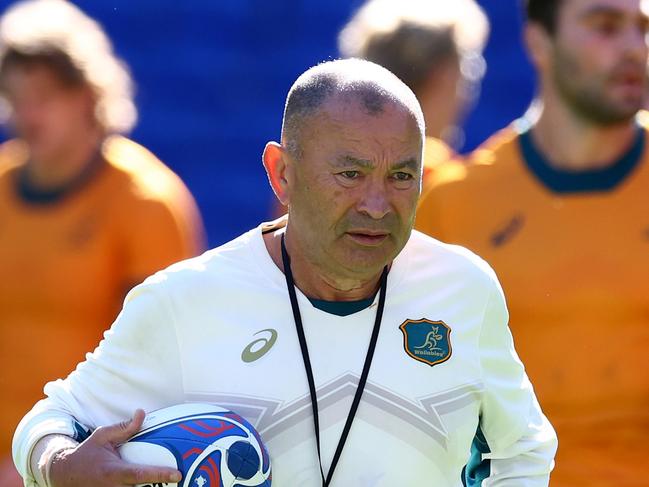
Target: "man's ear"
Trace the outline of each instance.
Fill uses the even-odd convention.
[[[544,73],[548,68],[551,61],[552,53],[552,41],[551,36],[544,27],[537,23],[533,22],[529,22],[525,25],[524,32],[524,40],[530,59],[537,70]]]
[[[274,192],[278,199],[284,206],[288,206],[289,200],[288,188],[289,182],[288,172],[290,163],[290,158],[283,147],[278,142],[268,142],[265,147],[263,154],[263,164],[265,168],[269,182]]]

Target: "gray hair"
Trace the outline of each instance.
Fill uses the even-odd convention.
[[[300,142],[301,130],[308,118],[315,114],[330,96],[344,94],[349,95],[358,100],[367,114],[375,116],[383,112],[386,103],[394,103],[403,107],[412,114],[423,137],[425,130],[423,113],[415,95],[402,81],[391,72],[375,63],[358,59],[348,59],[324,62],[307,70],[294,82],[287,96],[282,125],[282,144],[293,157],[301,158],[301,146]]]

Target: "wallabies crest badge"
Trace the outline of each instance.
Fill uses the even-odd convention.
[[[406,353],[414,359],[432,366],[446,361],[450,358],[452,351],[450,336],[451,328],[442,321],[432,321],[423,318],[419,320],[407,320],[399,326],[404,336],[404,348]]]

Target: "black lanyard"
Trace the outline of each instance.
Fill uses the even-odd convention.
[[[293,314],[308,381],[313,414],[317,449],[322,479],[324,487],[329,486],[335,469],[343,449],[363,393],[369,372],[378,337],[385,303],[387,283],[388,267],[384,267],[380,280],[380,290],[378,307],[374,325],[362,373],[359,382],[349,413],[340,438],[326,479],[323,472],[321,459],[319,419],[316,389],[307,345],[296,295],[294,281],[290,265],[290,259],[285,247],[284,234],[281,238],[281,247],[283,266]]]

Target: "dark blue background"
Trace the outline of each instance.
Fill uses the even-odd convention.
[[[337,55],[336,34],[362,0],[74,0],[76,4],[101,22],[113,40],[117,52],[130,66],[138,88],[136,100],[141,118],[131,137],[152,150],[185,180],[201,208],[211,246],[221,244],[269,217],[272,196],[261,163],[261,154],[266,141],[278,139],[285,94],[296,77],[310,66]],[[480,100],[465,123],[466,141],[463,152],[473,148],[493,132],[521,114],[529,103],[534,90],[532,72],[520,42],[520,0],[481,0],[481,4],[492,22],[491,35],[485,54],[488,65]],[[2,11],[11,2],[0,0]]]

